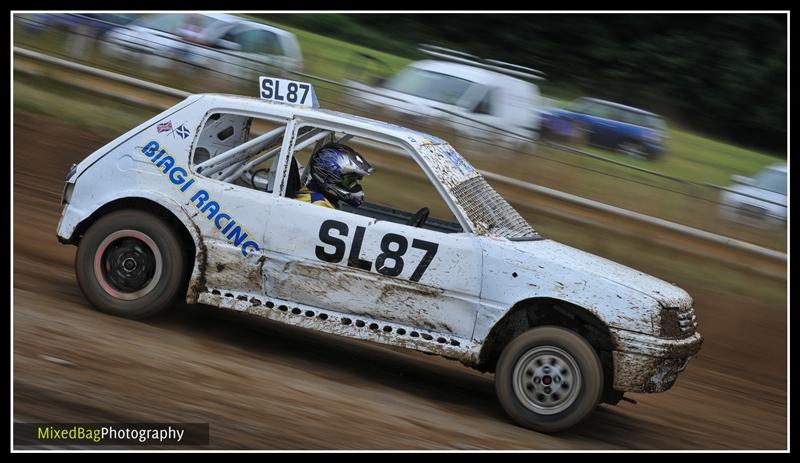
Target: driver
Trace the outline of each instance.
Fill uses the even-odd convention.
[[[363,177],[374,172],[375,168],[353,149],[345,145],[330,143],[323,146],[312,154],[307,167],[304,170],[301,180],[301,188],[292,197],[299,200],[326,207],[339,209],[339,202],[342,201],[352,206],[357,207],[363,203],[364,194],[360,181]]]

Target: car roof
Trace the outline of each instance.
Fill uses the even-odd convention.
[[[265,24],[255,21],[239,18],[239,27],[244,26],[254,29],[260,29],[269,31],[277,34],[282,35],[294,36],[294,34],[290,32],[283,29]]]
[[[779,163],[778,164],[774,164],[767,167],[766,169],[773,170],[784,173],[788,173],[788,168],[787,164]]]
[[[176,14],[188,16],[193,15],[202,16],[214,19],[225,22],[231,22],[238,21],[241,19],[231,14],[217,13],[196,13],[189,11],[183,11],[176,13],[164,13],[160,12],[152,13],[146,13],[140,14],[138,19],[143,19],[149,16],[159,16],[174,15]]]
[[[217,20],[219,22],[206,28],[204,33],[212,37],[221,36],[235,29],[242,30],[262,30],[270,32],[281,38],[284,41],[289,40],[296,43],[296,36],[289,31],[234,15],[221,13],[199,13],[203,16]]]
[[[139,25],[140,21],[146,20],[152,17],[160,17],[172,15],[195,16],[200,16],[213,19],[217,21],[203,27],[204,31],[207,31],[220,25],[221,22],[229,25],[237,22],[241,22],[240,18],[229,14],[219,13],[196,13],[188,11],[183,11],[178,13],[144,13],[139,15],[135,20],[133,25]],[[149,29],[151,28],[148,26],[140,26]]]
[[[196,13],[198,14],[215,19],[226,22],[235,22],[241,19],[231,14],[219,13]]]
[[[244,26],[256,29],[268,30],[268,31],[283,35],[295,35],[290,32],[283,29],[256,21],[231,14],[219,13],[201,13],[202,15],[228,23],[235,23],[239,27]]]
[[[200,98],[210,100],[224,107],[236,108],[238,104],[261,110],[278,117],[287,117],[298,116],[322,120],[328,122],[345,124],[354,127],[376,132],[394,137],[403,139],[414,146],[447,144],[447,142],[433,135],[423,132],[377,120],[342,112],[319,108],[310,108],[277,103],[255,97],[227,94],[206,93],[192,95],[186,99]]]
[[[525,81],[505,74],[473,66],[453,62],[434,60],[423,60],[412,63],[410,66],[415,68],[461,78],[473,82],[489,86],[497,86],[499,81],[505,81],[507,85],[534,85]]]
[[[606,105],[611,106],[622,109],[641,114],[653,116],[658,117],[662,117],[654,113],[637,108],[609,101],[596,98],[588,97],[582,97],[583,100],[589,101]]]

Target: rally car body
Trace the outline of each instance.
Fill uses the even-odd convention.
[[[585,337],[596,344],[606,368],[606,402],[619,400],[622,391],[656,392],[668,389],[700,345],[690,296],[678,287],[626,267],[539,236],[484,180],[480,173],[441,139],[405,128],[342,113],[239,96],[206,94],[191,96],[97,150],[72,169],[64,186],[64,207],[57,233],[61,242],[77,244],[89,226],[108,212],[122,207],[153,207],[168,210],[195,250],[185,300],[240,311],[296,326],[441,355],[482,370],[492,370],[502,346],[520,330],[520,324],[572,319],[578,323]],[[446,232],[429,227],[414,227],[359,212],[324,208],[285,197],[294,149],[326,134],[342,133],[396,147],[417,161],[458,221]],[[264,118],[286,125],[274,135],[280,138],[271,185],[261,190],[242,185],[219,174],[205,176],[202,167],[211,165],[207,158],[195,159],[201,146],[212,159],[231,149],[229,145],[216,147],[209,118],[218,113],[234,114],[230,121]],[[249,129],[249,121],[237,126],[234,137]],[[317,132],[301,131],[311,125]]]

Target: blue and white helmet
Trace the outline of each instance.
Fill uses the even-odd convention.
[[[312,190],[320,192],[335,202],[340,200],[352,206],[356,207],[362,204],[364,200],[364,192],[359,181],[365,176],[374,172],[374,167],[352,148],[340,144],[330,143],[323,146],[312,155],[303,175],[303,184]]]

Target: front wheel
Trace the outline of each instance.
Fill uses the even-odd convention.
[[[187,261],[183,247],[174,230],[162,220],[152,214],[137,210],[120,210],[101,218],[90,227],[81,240],[76,256],[76,275],[80,288],[91,304],[101,311],[122,317],[138,319],[150,316],[168,307],[183,288]]]
[[[503,351],[498,361],[495,374],[495,387],[498,398],[505,411],[520,425],[541,432],[551,433],[564,430],[580,422],[592,412],[600,401],[603,387],[603,369],[599,358],[593,347],[582,337],[571,330],[554,326],[546,326],[532,329],[518,336]]]

